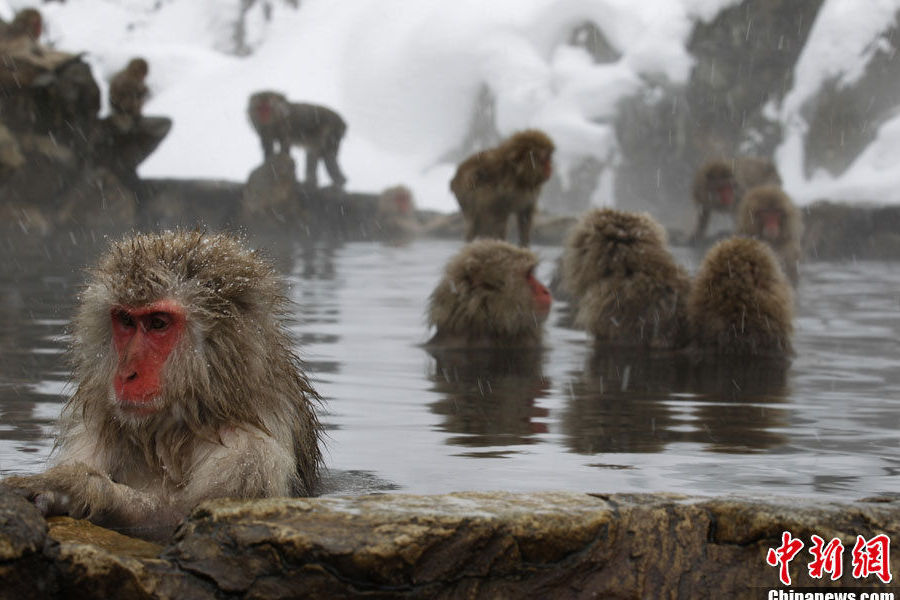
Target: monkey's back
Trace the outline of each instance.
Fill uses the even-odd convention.
[[[664,230],[648,215],[610,209],[599,209],[586,214],[569,235],[563,257],[563,278],[565,287],[572,293],[576,308],[575,322],[594,335],[598,343],[666,348],[684,345],[686,329],[686,300],[689,289],[689,278],[686,271],[678,265],[666,248]]]
[[[289,102],[288,126],[291,138],[294,143],[301,144],[328,141],[335,143],[340,141],[346,132],[346,123],[338,113],[324,106],[307,103],[297,103]]]
[[[603,278],[592,284],[578,301],[575,322],[593,335],[598,343],[656,348],[675,348],[685,344],[687,327],[686,302],[689,290],[689,279],[687,273],[678,265],[662,256],[647,262],[647,269],[615,277]]]
[[[793,353],[791,338],[793,330],[793,298],[791,289],[771,249],[765,243],[749,238],[731,238],[718,243],[708,252],[695,278],[687,304],[693,344],[700,350],[721,355],[764,356],[788,356]]]

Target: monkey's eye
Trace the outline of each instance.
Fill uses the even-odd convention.
[[[135,323],[134,318],[127,312],[119,310],[114,313],[114,318],[119,325],[126,328],[135,328]]]
[[[146,324],[148,330],[163,331],[169,326],[171,319],[169,316],[164,313],[154,313],[148,317]]]

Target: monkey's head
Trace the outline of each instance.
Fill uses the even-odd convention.
[[[138,424],[166,415],[196,423],[226,423],[244,418],[255,424],[253,394],[271,388],[273,381],[265,381],[273,363],[293,360],[280,321],[286,300],[282,297],[280,280],[271,266],[232,237],[195,231],[137,235],[112,244],[109,252],[92,273],[74,323],[73,355],[78,386],[74,399],[88,410],[95,410],[126,423]]]
[[[697,201],[708,206],[729,210],[734,207],[736,198],[736,182],[733,169],[728,162],[717,160],[708,163],[699,171],[695,182],[695,197]]]
[[[126,68],[127,72],[134,78],[142,80],[145,79],[149,71],[149,66],[146,60],[142,58],[132,58]]]
[[[31,8],[27,8],[17,12],[10,26],[11,31],[16,34],[24,34],[36,41],[39,39],[42,33],[43,23],[42,15],[38,10]]]
[[[269,125],[276,121],[287,117],[289,102],[285,96],[278,92],[267,90],[252,94],[248,102],[248,115],[251,121],[256,127]]]
[[[519,132],[511,136],[504,144],[505,152],[505,160],[517,167],[517,180],[527,185],[536,185],[544,183],[552,174],[552,158],[555,147],[550,137],[540,130],[531,129]]]
[[[737,354],[741,353],[787,355],[792,353],[790,337],[793,330],[793,293],[790,285],[769,245],[756,239],[743,237],[732,237],[719,242],[708,251],[696,275],[688,300],[690,314],[694,320],[694,328],[701,331],[718,329],[719,351]]]
[[[377,212],[383,215],[388,214],[411,215],[414,211],[414,205],[412,193],[410,189],[403,185],[398,185],[385,189],[378,199]]]
[[[666,254],[666,234],[662,226],[647,213],[635,213],[605,208],[591,211],[582,218],[571,231],[566,242],[566,249],[563,258],[563,279],[565,287],[573,294],[580,297],[598,278],[627,277],[657,264],[662,254]]]
[[[540,343],[542,322],[547,318],[552,301],[549,291],[537,279],[534,273],[538,260],[533,252],[499,240],[477,240],[467,245],[447,263],[443,279],[431,295],[428,315],[429,323],[437,328],[434,341],[449,340],[466,344],[492,346],[532,346]]]
[[[739,212],[738,230],[742,233],[759,237],[771,243],[781,242],[795,235],[799,239],[799,232],[793,229],[799,226],[799,213],[793,203],[780,187],[774,186],[763,186],[751,189],[741,201]]]

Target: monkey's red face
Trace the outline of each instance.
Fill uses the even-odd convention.
[[[529,271],[526,276],[526,280],[533,297],[535,313],[541,322],[547,318],[552,303],[552,299],[549,291],[534,275],[532,271]]]
[[[724,207],[731,207],[734,203],[734,185],[730,182],[719,183],[717,189],[717,193],[720,205]]]
[[[779,239],[781,233],[782,221],[782,214],[780,210],[774,209],[765,209],[757,211],[756,216],[756,221],[760,224],[762,236],[771,241],[775,241]]]
[[[412,213],[412,203],[409,194],[403,193],[397,193],[394,198],[396,208],[398,213],[405,215]]]
[[[550,178],[552,174],[552,153],[548,152],[544,152],[539,155],[541,158],[541,164],[542,174],[545,180]]]
[[[257,106],[257,114],[259,121],[263,124],[267,124],[271,121],[272,117],[272,108],[271,103],[267,100],[261,100]]]
[[[118,359],[117,367],[113,382],[113,388],[118,405],[125,411],[140,416],[152,414],[159,409],[158,400],[162,387],[162,372],[167,360],[183,333],[185,322],[185,312],[180,304],[172,300],[164,300],[140,307],[114,307],[111,312],[113,339]]]

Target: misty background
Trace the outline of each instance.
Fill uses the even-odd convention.
[[[401,182],[413,189],[418,206],[448,212],[457,208],[447,184],[461,158],[519,129],[538,126],[557,142],[556,174],[542,194],[542,211],[576,214],[591,205],[614,205],[631,210],[649,210],[666,223],[687,227],[693,216],[688,190],[694,169],[710,157],[744,154],[775,157],[788,192],[801,205],[817,200],[900,203],[900,114],[900,65],[895,54],[900,0],[496,0],[301,0],[69,0],[38,5],[46,20],[45,41],[62,50],[83,51],[105,95],[109,79],[135,55],[148,59],[150,96],[143,114],[170,116],[175,124],[169,136],[139,170],[142,177],[211,178],[242,182],[262,160],[261,149],[244,113],[248,95],[263,88],[282,91],[295,101],[322,103],[339,111],[350,125],[339,156],[352,190],[378,191]],[[0,17],[35,3],[0,0]]]

